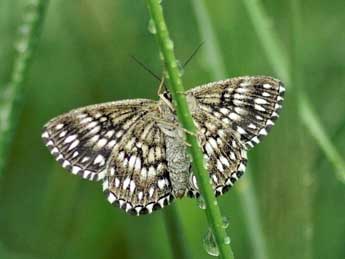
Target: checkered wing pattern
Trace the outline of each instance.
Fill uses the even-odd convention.
[[[165,147],[165,138],[156,120],[161,117],[155,101],[137,99],[94,105],[71,111],[52,120],[45,126],[42,136],[46,144],[57,161],[61,163],[63,167],[73,174],[79,175],[86,179],[98,181],[103,179],[103,189],[109,202],[133,215],[140,215],[150,213],[169,204],[173,199],[172,190],[167,167]]]
[[[126,138],[122,139],[120,143],[114,151],[109,164],[110,175],[106,177],[103,183],[103,190],[106,194],[109,202],[118,207],[133,215],[139,215],[148,214],[165,206],[171,202],[174,198],[172,194],[172,187],[169,175],[166,157],[166,146],[164,134],[158,124],[157,120],[160,114],[151,113],[141,119],[131,130],[127,132]]]
[[[245,170],[247,161],[246,151],[243,144],[239,140],[234,131],[223,122],[215,118],[205,111],[200,110],[200,111],[194,114],[194,120],[199,130],[198,133],[198,137],[202,147],[209,174],[216,197],[217,196],[222,194],[229,190],[232,185],[242,176]],[[199,190],[197,184],[195,175],[192,173],[191,178],[190,188],[187,194],[191,197],[199,197]]]
[[[187,93],[192,95],[196,98],[198,106],[201,110],[208,113],[213,117],[222,122],[229,128],[233,129],[248,150],[258,144],[263,137],[266,136],[277,118],[282,105],[285,89],[281,81],[267,76],[245,76],[212,83],[192,89]]]
[[[102,180],[106,173],[106,169],[109,158],[113,150],[125,136],[126,132],[144,116],[150,112],[155,105],[155,101],[135,99],[101,104],[89,106],[74,110],[70,112],[57,117],[48,122],[44,127],[42,138],[52,154],[59,163],[67,170],[73,174],[78,175],[85,179],[97,181]]]
[[[267,135],[269,131],[278,117],[278,113],[281,108],[285,89],[281,82],[270,77],[260,76],[252,77],[240,77],[212,83],[203,86],[197,87],[187,92],[187,97],[190,96],[189,100],[193,100],[191,106],[193,117],[198,129],[198,136],[204,152],[204,157],[207,162],[207,166],[213,185],[216,195],[220,195],[227,191],[234,183],[245,171],[247,159],[246,155],[246,151],[251,148]],[[189,194],[191,196],[198,196],[199,194],[195,178],[193,174]]]

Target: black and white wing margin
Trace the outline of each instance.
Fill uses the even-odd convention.
[[[135,99],[107,103],[88,106],[74,110],[53,119],[44,126],[42,137],[47,147],[58,162],[67,170],[73,174],[78,175],[86,179],[98,181],[104,178],[106,173],[106,166],[113,149],[121,141],[127,130],[137,123],[144,116],[157,104],[153,100]]]
[[[229,190],[238,179],[242,176],[245,171],[247,162],[247,152],[234,131],[223,122],[212,116],[207,112],[200,110],[197,112],[193,113],[193,118],[198,130],[198,136],[203,152],[213,189],[216,196],[222,195]],[[198,197],[200,194],[194,173],[191,173],[190,186],[187,194],[191,197]]]
[[[109,175],[106,176],[103,183],[103,189],[109,202],[132,215],[139,215],[148,214],[165,206],[174,200],[174,198],[171,181],[169,176],[168,167],[166,156],[166,149],[165,136],[161,129],[156,119],[160,116],[159,112],[153,112],[142,117],[138,123],[128,131],[126,135],[115,148],[112,154],[108,165]]]
[[[211,83],[206,85],[194,88],[186,93],[195,97],[200,109],[208,113],[212,116],[223,122],[239,134],[241,142],[245,145],[247,149],[251,148],[258,144],[263,137],[267,135],[279,115],[278,114],[281,108],[285,89],[283,83],[279,80],[265,76],[244,76]]]

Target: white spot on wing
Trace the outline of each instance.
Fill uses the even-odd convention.
[[[132,180],[130,183],[130,188],[129,188],[131,193],[133,193],[135,189],[136,186],[134,181]]]
[[[158,179],[158,187],[162,190],[163,190],[165,186],[165,182],[164,179],[160,179],[159,181]]]
[[[115,184],[115,186],[117,189],[120,185],[120,180],[117,178],[115,178],[115,183],[114,181]]]
[[[224,156],[220,156],[219,158],[222,164],[226,166],[227,167],[231,166],[230,165],[228,161]]]
[[[83,160],[82,158],[81,163],[84,163],[90,160],[90,157],[85,156],[84,158],[83,156]]]
[[[76,174],[75,175],[79,173],[81,170],[81,168],[76,166],[73,166],[72,169],[72,174]]]
[[[107,199],[108,199],[108,200],[111,204],[115,202],[116,200],[116,199],[115,195],[111,192],[110,192]]]
[[[99,164],[99,166],[103,166],[105,163],[105,158],[100,154],[95,158],[94,163],[95,164]]]
[[[76,139],[77,137],[77,135],[75,134],[73,135],[71,135],[67,137],[64,141],[64,143],[70,143]]]
[[[86,129],[90,129],[95,127],[98,123],[97,121],[94,121],[90,123],[86,126]]]
[[[257,118],[255,119],[262,121],[263,119],[264,118],[258,115],[254,116]]]
[[[67,135],[67,130],[63,131],[59,134],[59,137],[65,137],[66,133]]]
[[[45,131],[41,136],[43,137],[41,138],[49,138],[49,136],[48,132]]]
[[[92,121],[92,118],[90,117],[85,117],[87,118],[83,118],[80,122],[80,124],[83,124],[88,123]]]
[[[267,101],[264,99],[260,98],[256,98],[254,101],[256,102],[254,103],[261,104],[267,104]]]
[[[219,159],[218,161],[217,159],[217,166],[216,164],[217,169],[221,172],[224,172],[224,169],[222,164]]]
[[[62,165],[62,167],[66,168],[66,167],[70,165],[70,161],[69,163],[67,160],[65,160]]]
[[[56,130],[59,130],[63,128],[64,124],[60,123],[59,125],[58,123],[55,127]]]
[[[110,138],[114,135],[115,131],[113,130],[111,130],[109,131],[104,135],[108,138]]]
[[[124,181],[123,184],[123,188],[124,190],[128,188],[129,185],[131,180],[130,179],[128,176]]]
[[[254,107],[256,110],[264,112],[266,111],[265,108],[260,105],[256,104],[255,103]]]
[[[79,142],[79,140],[77,139],[73,142],[72,143],[69,148],[68,151],[72,150],[73,149],[78,146]]]
[[[241,120],[241,117],[237,114],[232,112],[232,113],[229,114],[229,118],[232,120],[237,121]]]
[[[247,134],[247,133],[242,127],[238,126],[237,129],[236,129],[239,134],[243,135]]]
[[[152,187],[150,187],[149,192],[149,197],[152,197],[154,193],[154,188]]]
[[[251,122],[248,126],[248,128],[254,129],[258,128],[252,123]]]
[[[222,114],[226,115],[230,112],[229,109],[222,107],[224,108],[222,108],[219,110]]]
[[[260,130],[259,134],[262,135],[267,135],[268,133],[266,129],[264,128]]]
[[[102,148],[107,144],[108,140],[104,138],[103,138],[99,140],[96,145],[97,148],[100,149]]]

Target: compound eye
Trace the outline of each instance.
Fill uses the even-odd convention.
[[[170,101],[172,100],[171,95],[169,92],[165,91],[163,94],[163,97]]]

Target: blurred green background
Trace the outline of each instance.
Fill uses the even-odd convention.
[[[67,258],[173,258],[162,211],[143,217],[128,216],[108,203],[103,196],[100,184],[83,180],[64,171],[54,160],[42,143],[40,137],[42,125],[53,117],[74,108],[90,104],[130,98],[156,98],[158,82],[130,59],[133,54],[159,74],[163,70],[155,38],[148,30],[149,17],[144,1],[132,0],[94,0],[55,1],[51,0],[45,22],[43,33],[24,87],[23,110],[10,150],[7,165],[0,181],[0,259]],[[297,103],[298,87],[304,87],[326,131],[341,154],[345,154],[345,86],[345,14],[344,0],[324,1],[307,0],[302,2],[301,48],[298,67],[304,85],[295,85],[286,95],[286,101],[280,118],[268,137],[249,154],[250,171],[229,192],[218,200],[223,213],[230,221],[229,233],[236,258],[259,258],[258,249],[266,246],[266,258],[279,259],[345,258],[345,186],[335,177],[334,168],[325,157],[316,142],[301,123]],[[227,77],[262,74],[277,77],[268,61],[242,1],[218,0],[205,1],[225,64]],[[164,0],[163,5],[178,59],[184,61],[201,41],[209,41],[208,37],[201,36],[192,2],[188,0]],[[14,55],[13,47],[25,0],[0,0],[0,88],[9,81]],[[207,230],[205,216],[194,200],[184,199],[175,203],[183,226],[180,236],[184,236],[191,258],[210,258],[203,249],[202,239]],[[274,22],[274,30],[278,33],[280,45],[288,55],[294,43],[291,36],[292,26],[292,15],[289,1],[264,0],[262,5]],[[214,80],[202,48],[186,69],[183,77],[185,86],[189,88]],[[249,221],[254,217],[263,231],[259,241]],[[245,193],[249,185],[253,196],[248,204]],[[252,216],[253,207],[259,210]]]

